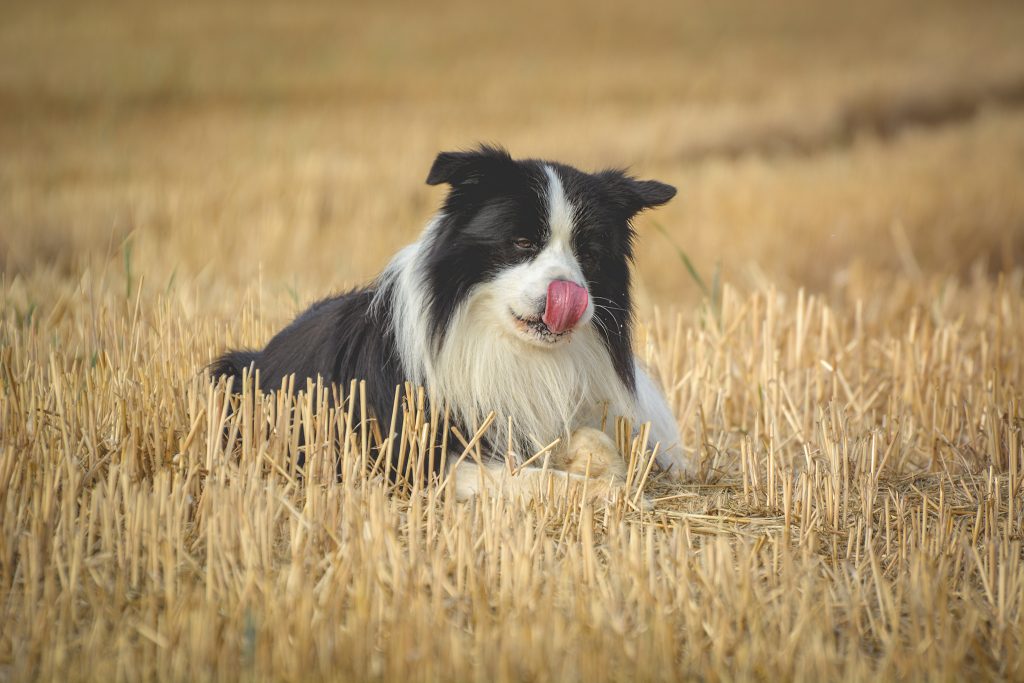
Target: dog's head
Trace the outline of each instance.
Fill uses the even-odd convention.
[[[514,160],[503,149],[485,146],[469,152],[444,152],[438,155],[426,179],[429,185],[447,184],[451,187],[433,231],[425,265],[429,284],[432,331],[436,340],[442,340],[449,321],[461,306],[472,303],[472,312],[526,343],[549,349],[569,342],[574,331],[592,323],[607,341],[628,336],[631,316],[630,277],[633,231],[629,221],[641,210],[667,203],[676,193],[672,186],[652,180],[639,181],[616,169],[590,174],[562,164],[537,160]]]

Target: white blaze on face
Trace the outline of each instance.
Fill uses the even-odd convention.
[[[574,221],[575,207],[570,203],[565,195],[564,189],[556,172],[549,166],[545,165],[544,169],[548,179],[547,197],[548,203],[548,218],[551,235],[549,246],[554,245],[567,246],[571,255],[571,240]]]
[[[586,286],[582,271],[572,249],[572,237],[576,208],[567,199],[561,182],[556,172],[549,166],[545,165],[544,169],[548,178],[547,198],[548,206],[548,218],[550,234],[549,240],[535,260],[542,277],[547,278],[543,285],[546,292],[548,282],[558,279],[567,280],[582,286]]]

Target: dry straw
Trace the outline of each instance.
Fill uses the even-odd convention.
[[[375,442],[414,472],[441,438],[444,416],[424,414],[421,396],[408,392],[404,433],[366,422],[361,386],[329,402],[329,388],[309,387],[294,400],[273,394],[228,405],[226,390],[194,372],[225,340],[160,295],[152,305],[118,303],[115,293],[92,298],[85,283],[49,310],[27,317],[5,303],[0,340],[0,611],[0,680],[278,679],[283,680],[593,680],[919,678],[1024,676],[1022,527],[1024,298],[1019,273],[990,284],[879,282],[850,304],[769,290],[743,295],[726,286],[718,310],[657,318],[642,346],[664,384],[701,469],[700,482],[673,486],[648,467],[651,449],[618,424],[617,436],[631,463],[627,495],[606,504],[589,501],[578,489],[554,489],[542,504],[490,499],[458,504],[445,486],[408,477],[392,485],[382,477]],[[449,454],[479,457],[473,434],[447,441]],[[300,425],[308,440],[304,477],[296,476]],[[250,312],[242,336],[262,333]],[[652,506],[637,506],[642,489]]]

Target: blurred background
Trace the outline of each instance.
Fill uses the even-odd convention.
[[[842,294],[885,291],[885,283],[934,277],[991,278],[1024,262],[1024,3],[1019,2],[617,2],[605,1],[290,3],[212,2],[4,2],[0,11],[0,256],[9,304],[45,305],[88,272],[114,268],[149,294],[187,289],[209,314],[231,315],[240,294],[255,287],[286,316],[308,300],[373,277],[396,249],[414,238],[443,196],[423,182],[435,153],[487,141],[505,145],[515,155],[554,158],[589,170],[618,165],[680,188],[672,204],[639,219],[638,288],[642,304],[692,305],[716,279],[744,288],[766,285]]]

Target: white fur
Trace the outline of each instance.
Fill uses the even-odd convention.
[[[599,427],[606,405],[609,419],[622,415],[636,423],[652,421],[652,443],[660,442],[658,465],[680,477],[688,470],[675,421],[657,385],[636,361],[636,396],[624,386],[593,323],[592,301],[572,334],[553,342],[540,340],[518,326],[509,311],[526,318],[542,308],[549,282],[560,278],[587,286],[572,249],[571,240],[576,208],[567,200],[556,172],[545,166],[549,181],[547,191],[551,237],[536,258],[507,270],[494,279],[475,288],[450,320],[440,352],[434,358],[429,341],[427,286],[422,258],[436,235],[439,218],[429,222],[420,240],[399,252],[381,276],[379,292],[393,291],[392,308],[396,343],[406,377],[429,388],[431,401],[445,406],[472,432],[492,410],[496,415],[490,442],[505,445],[509,416],[513,419],[516,435],[512,456],[520,461],[559,437],[566,439],[577,427]]]

